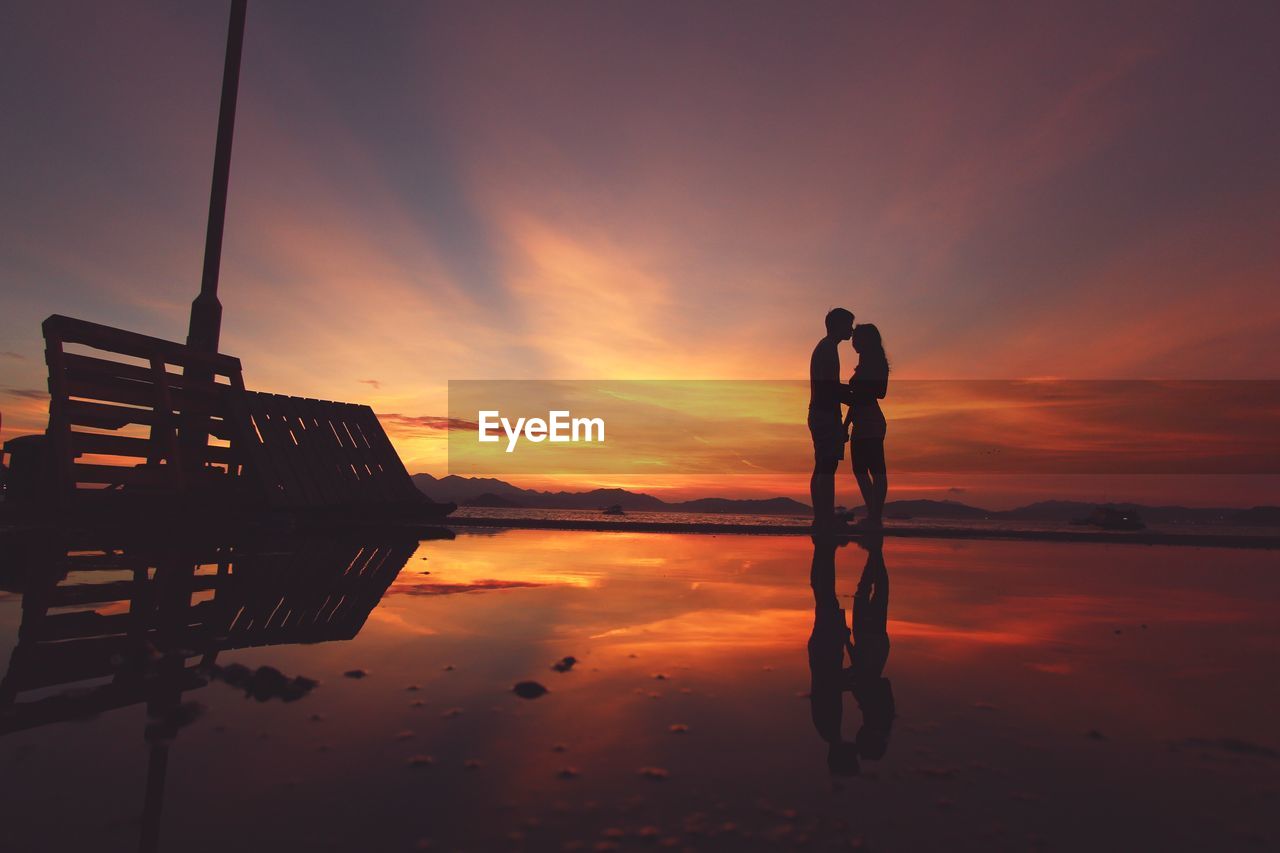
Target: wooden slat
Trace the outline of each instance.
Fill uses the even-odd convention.
[[[119,484],[127,486],[164,487],[170,483],[169,472],[161,470],[169,466],[158,466],[149,468],[118,466],[77,462],[72,464],[72,475],[76,483]]]
[[[346,453],[347,458],[354,467],[366,497],[374,502],[390,502],[393,497],[381,478],[376,458],[355,422],[361,407],[348,404],[333,404],[333,421]]]
[[[144,409],[98,402],[71,400],[63,403],[64,415],[70,424],[103,429],[117,429],[129,424],[139,424],[150,425],[156,420],[152,409]]]
[[[68,416],[68,400],[65,388],[62,345],[59,340],[48,340],[47,333],[46,360],[49,372],[48,387],[50,393],[49,420],[46,432],[52,453],[58,500],[64,504],[72,498],[76,483],[72,469],[74,458],[69,445],[70,423]]]
[[[375,452],[388,483],[401,493],[397,496],[405,499],[420,499],[420,492],[413,484],[412,479],[373,410],[365,405],[363,415],[358,422],[361,431]]]
[[[97,583],[60,584],[51,591],[43,603],[50,607],[107,603],[117,601],[127,601],[140,592],[139,583],[131,580]],[[215,575],[194,575],[184,585],[184,589],[194,592],[218,588],[221,579]]]
[[[301,399],[297,401],[303,413],[303,420],[307,423],[310,435],[314,438],[316,447],[322,458],[332,489],[337,495],[337,504],[357,503],[361,484],[345,462],[326,407],[318,401]]]
[[[146,438],[97,433],[88,433],[72,431],[70,435],[70,445],[76,453],[89,453],[125,457],[135,457],[142,460],[153,458],[171,459],[170,453],[163,451],[158,453],[157,457],[152,457],[154,446],[152,441]],[[205,457],[207,461],[227,463],[232,462],[233,456],[231,448],[211,445],[207,447]]]
[[[326,439],[313,424],[309,424],[299,413],[309,401],[283,396],[276,400],[280,412],[293,431],[298,443],[293,451],[299,467],[306,472],[318,498],[320,506],[334,506],[342,503],[342,494],[336,483],[335,472],[330,472],[328,463],[318,446]]]
[[[186,476],[185,471],[188,460],[184,459],[179,443],[175,413],[174,394],[165,380],[166,375],[164,361],[154,356],[151,361],[154,388],[157,393],[155,408],[157,419],[150,432],[153,449],[149,462],[153,464],[158,463],[162,458],[168,460],[169,464],[165,469],[170,479],[169,485],[177,492],[184,490]],[[203,451],[200,460],[196,460],[196,466],[201,467],[203,463]]]
[[[241,372],[240,359],[228,355],[203,353],[178,343],[60,315],[52,315],[44,321],[43,328],[46,340],[54,338],[64,343],[76,343],[102,350],[149,360],[158,355],[167,363],[185,366],[201,366],[219,375],[230,377]]]
[[[297,507],[315,507],[323,505],[307,471],[300,465],[297,457],[295,441],[274,395],[265,395],[263,408],[255,413],[254,420],[263,436],[263,449],[275,462],[277,471],[289,500],[289,505]]]
[[[219,394],[210,394],[181,387],[170,388],[165,385],[122,378],[102,377],[91,378],[67,376],[64,384],[66,396],[113,403],[155,408],[165,392],[169,394],[174,411],[191,411],[206,414],[220,414],[224,407]]]
[[[382,496],[380,491],[376,489],[367,470],[361,449],[348,428],[342,407],[338,404],[329,404],[326,408],[326,416],[336,440],[335,446],[345,477],[349,473],[351,499],[353,503],[378,503]]]
[[[246,467],[246,475],[257,479],[261,494],[269,507],[282,507],[288,504],[281,477],[274,462],[266,452],[254,426],[253,415],[250,407],[251,397],[248,393],[232,393],[227,396],[229,425],[234,432],[231,441],[236,453]]]
[[[75,453],[89,453],[118,456],[137,457],[146,460],[152,452],[152,443],[149,439],[109,434],[87,433],[72,431],[70,435],[70,446]]]

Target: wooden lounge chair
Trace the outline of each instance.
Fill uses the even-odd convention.
[[[27,483],[52,480],[51,492],[40,496],[44,504],[62,512],[145,505],[166,510],[205,509],[211,511],[261,508],[333,515],[365,514],[381,518],[422,521],[446,516],[455,505],[433,503],[418,491],[370,406],[246,391],[239,358],[199,352],[185,345],[55,314],[44,321],[50,397],[49,424],[41,447],[10,441],[15,471]],[[31,470],[47,472],[48,477],[31,476]],[[39,465],[28,458],[39,453]]]
[[[43,322],[49,378],[50,408],[46,438],[58,504],[106,499],[110,490],[123,489],[133,494],[173,496],[191,493],[202,485],[191,478],[231,480],[240,473],[230,446],[235,433],[226,416],[227,393],[244,391],[240,361],[228,355],[201,353],[181,344],[55,314]],[[200,443],[181,442],[180,431],[190,425],[208,432]]]

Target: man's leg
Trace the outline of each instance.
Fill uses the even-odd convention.
[[[815,465],[811,480],[811,501],[814,513],[814,528],[829,529],[834,522],[835,476],[838,460],[815,460]]]

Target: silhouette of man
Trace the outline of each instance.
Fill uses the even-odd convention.
[[[814,468],[811,480],[811,501],[814,513],[813,529],[819,533],[829,531],[834,524],[835,475],[839,462],[843,457],[848,435],[843,425],[841,402],[849,402],[849,389],[840,381],[839,343],[852,337],[854,314],[844,308],[834,308],[825,317],[826,334],[813,349],[810,366],[811,393],[808,412],[808,424],[814,446]]]
[[[809,697],[812,722],[818,734],[828,745],[827,764],[833,774],[848,776],[857,775],[860,768],[856,744],[846,742],[842,737],[843,693],[847,686],[847,675],[844,667],[845,653],[850,644],[850,630],[847,624],[845,612],[839,605],[835,589],[835,551],[848,542],[836,537],[815,537],[810,579],[814,597],[814,623],[807,646],[811,680]]]

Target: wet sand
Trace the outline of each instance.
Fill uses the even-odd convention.
[[[1177,533],[1158,531],[1106,531],[1084,527],[1068,530],[1057,530],[913,525],[909,523],[890,522],[878,534],[886,537],[1072,543],[1098,543],[1258,549],[1271,550],[1280,548],[1280,535],[1241,534],[1200,531]],[[455,528],[529,529],[678,534],[805,536],[810,534],[808,527],[798,524],[750,524],[660,521],[598,521],[574,519],[454,517],[446,519],[447,526]],[[866,536],[866,532],[851,528],[838,530],[837,534],[856,539]]]
[[[810,580],[814,546],[804,537],[478,529],[414,549],[351,639],[237,648],[217,654],[222,673],[180,695],[199,706],[148,741],[146,708],[134,703],[84,720],[35,726],[0,735],[0,763],[7,781],[0,817],[7,850],[136,850],[148,824],[143,803],[158,744],[168,759],[157,826],[161,850],[312,850],[914,849],[1261,849],[1280,840],[1279,665],[1274,607],[1280,579],[1268,554],[1245,550],[896,538],[886,539],[888,678],[896,711],[882,756],[861,758],[857,775],[833,776],[809,695],[816,598]],[[320,682],[293,700],[247,693],[231,666],[279,669],[285,688],[300,676]],[[853,542],[835,551],[834,591],[847,619],[869,555]],[[18,641],[22,597],[0,596],[0,662]],[[840,735],[852,742],[867,720],[857,700],[845,693]],[[95,682],[47,685],[18,692],[17,704],[94,686]],[[58,586],[124,581],[79,571]],[[129,606],[99,608],[98,621],[129,613]],[[285,640],[293,615],[273,612]],[[274,574],[250,599],[282,583]],[[197,578],[217,577],[217,566],[204,565]]]

